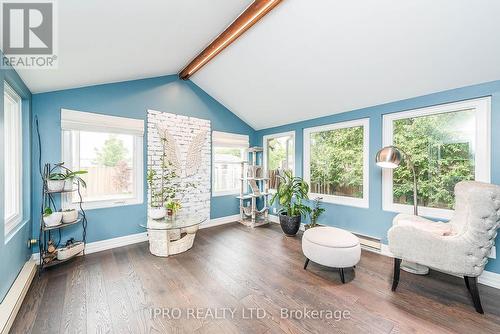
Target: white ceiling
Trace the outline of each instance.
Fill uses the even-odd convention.
[[[251,0],[108,0],[64,0],[57,2],[58,35],[59,65],[57,70],[20,70],[19,73],[31,91],[35,93],[96,84],[128,80],[176,73],[185,65],[250,4]]]
[[[416,1],[384,0],[371,1],[363,0],[285,0],[278,7],[199,72],[192,77],[193,81],[253,127],[260,129],[473,84],[500,79],[500,0],[420,0]],[[176,73],[250,4],[252,0],[105,0],[59,0],[59,66],[58,70],[20,71],[21,76],[33,93]]]
[[[478,83],[500,79],[500,0],[424,0],[412,1],[390,0],[367,1],[299,0],[285,0],[277,8],[192,78],[194,82],[256,129],[260,129],[337,113]]]

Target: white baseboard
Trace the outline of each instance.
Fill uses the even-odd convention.
[[[239,214],[235,214],[235,215],[228,216],[217,218],[211,219],[207,222],[204,223],[200,225],[200,229],[208,228],[225,224],[236,222],[240,219],[240,215]]]
[[[137,243],[148,241],[147,232],[139,233],[125,236],[87,243],[85,250],[85,254],[89,254],[129,245]],[[232,215],[209,220],[209,221],[200,225],[200,229],[208,228],[238,221],[240,215]],[[38,262],[39,260],[39,253],[35,253],[31,256],[33,261]]]
[[[0,305],[0,334],[6,334],[9,332],[12,325],[24,299],[34,277],[36,273],[36,264],[32,261],[27,261],[24,265],[8,292],[4,299]]]

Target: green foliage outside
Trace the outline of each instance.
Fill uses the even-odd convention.
[[[286,169],[290,169],[294,166],[286,166],[288,158],[287,155],[287,145],[289,146],[288,148],[289,154],[293,153],[294,148],[290,139],[290,135],[286,137],[274,138],[268,140],[267,145],[268,143],[268,170],[275,170],[283,167],[284,162]]]
[[[95,148],[96,156],[96,163],[101,166],[111,167],[115,167],[121,160],[126,160],[128,152],[127,148],[124,145],[123,141],[119,139],[114,135],[110,135],[106,140],[101,150]]]
[[[474,161],[473,150],[470,144],[474,134],[473,127],[475,120],[474,111],[455,112],[394,121],[394,144],[410,155],[416,169],[418,184],[418,194],[419,204],[427,207],[446,208],[452,208],[454,201],[454,187],[460,180],[474,180]],[[413,204],[412,175],[405,162],[399,167],[394,170],[394,186],[393,190],[394,202],[401,203]]]
[[[363,194],[363,126],[353,127],[319,132],[311,134],[311,155],[310,159],[311,187],[311,191],[315,193],[346,196],[362,198]]]

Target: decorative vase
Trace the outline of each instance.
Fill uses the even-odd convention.
[[[62,222],[65,223],[70,223],[75,222],[78,218],[78,211],[75,209],[70,209],[72,210],[62,211]]]
[[[150,207],[148,211],[149,211],[148,214],[151,219],[158,220],[165,218],[166,214],[166,208],[164,207]]]
[[[43,220],[46,226],[48,227],[52,227],[60,225],[62,222],[62,216],[63,216],[62,212],[54,212],[49,215],[45,215],[43,216]]]
[[[65,184],[65,180],[47,180],[47,190],[50,192],[58,192],[63,191]]]
[[[289,216],[285,213],[280,213],[279,216],[280,224],[282,229],[286,236],[290,236],[291,237],[295,236],[298,231],[300,227],[301,221],[301,217],[300,215],[296,216]]]

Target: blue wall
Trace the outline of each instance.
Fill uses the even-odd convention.
[[[488,96],[492,96],[491,126],[492,140],[491,183],[500,184],[500,132],[495,130],[500,129],[500,81],[487,83],[466,87],[400,101],[347,112],[263,130],[257,131],[256,145],[262,145],[262,139],[264,135],[294,130],[296,137],[295,166],[297,175],[302,177],[303,167],[303,129],[316,126],[363,118],[370,118],[370,147],[369,196],[370,204],[368,209],[325,203],[326,212],[320,219],[318,223],[340,227],[367,235],[379,237],[386,243],[386,234],[392,223],[395,213],[382,211],[382,182],[381,169],[374,164],[375,153],[382,147],[382,118],[384,114],[468,99]],[[490,259],[486,269],[500,274],[500,259],[494,260]],[[497,246],[500,246],[498,242],[500,238],[497,236]]]
[[[255,131],[227,109],[190,81],[179,81],[176,75],[159,77],[52,92],[33,95],[33,115],[39,118],[42,140],[42,162],[58,162],[61,158],[61,141],[60,112],[62,108],[147,120],[147,110],[151,109],[212,120],[212,130],[224,131],[249,135],[253,142]],[[145,194],[144,204],[92,210],[87,211],[88,222],[87,241],[90,242],[143,232],[139,225],[145,221],[147,203]],[[211,219],[239,213],[238,203],[232,195],[222,197],[213,197],[211,201]],[[36,190],[33,201],[33,226],[39,226],[41,196]],[[38,144],[33,131],[33,149],[32,160],[34,169],[38,168]],[[81,236],[79,226],[65,228],[62,240],[66,240],[68,235]],[[33,189],[40,189],[41,181],[38,174],[33,174]],[[144,170],[146,171],[147,140],[144,139]]]
[[[19,273],[22,267],[31,255],[31,251],[27,246],[27,241],[31,236],[31,226],[30,211],[31,193],[30,188],[31,184],[30,147],[30,123],[31,93],[13,69],[0,69],[0,85],[2,93],[0,96],[0,138],[2,138],[0,146],[0,218],[3,222],[0,226],[0,302],[1,302]],[[4,174],[4,148],[3,144],[4,128],[4,106],[3,95],[4,81],[7,81],[12,88],[19,94],[22,99],[23,143],[23,219],[20,225],[5,237],[4,206],[4,179],[9,176]],[[0,51],[0,56],[4,56]]]

